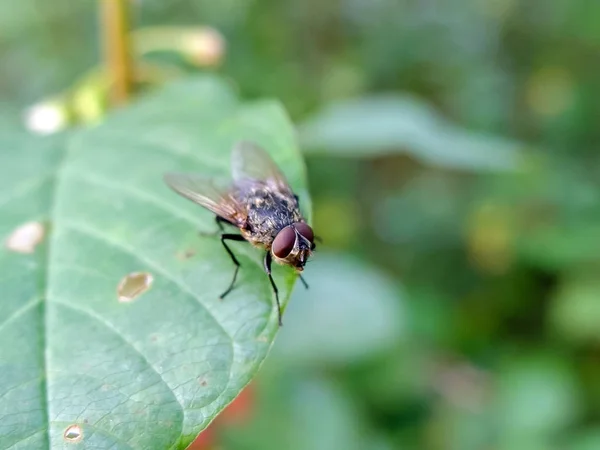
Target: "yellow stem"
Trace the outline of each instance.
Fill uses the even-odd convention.
[[[102,31],[105,63],[111,84],[111,101],[115,106],[126,102],[131,94],[133,83],[133,74],[131,50],[129,31],[130,27],[129,20],[129,0],[99,0],[101,9],[101,25]]]

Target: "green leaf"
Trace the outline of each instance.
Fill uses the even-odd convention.
[[[553,224],[541,227],[533,233],[524,234],[518,241],[519,250],[523,257],[542,267],[555,270],[596,262],[600,249],[600,228],[596,222],[582,220],[575,224]]]
[[[405,153],[424,163],[444,167],[471,170],[511,170],[516,168],[520,158],[520,145],[500,138],[465,131],[443,119],[430,107],[419,100],[408,95],[381,94],[376,96],[353,99],[334,103],[325,108],[304,123],[300,128],[303,147],[311,154],[327,153],[332,155],[354,157],[374,157]]]
[[[549,437],[571,425],[581,414],[582,404],[577,379],[572,367],[557,355],[550,353],[534,352],[508,358],[504,366],[498,371],[494,407],[498,424],[501,428],[503,441],[516,442],[526,437],[529,443],[531,438]],[[534,448],[532,447],[512,447],[507,448]]]
[[[236,287],[223,301],[218,298],[233,276],[233,265],[216,236],[199,236],[198,231],[215,231],[214,215],[171,192],[161,180],[165,170],[201,172],[217,176],[228,175],[230,148],[240,139],[253,140],[270,152],[289,178],[305,211],[310,212],[303,166],[290,123],[281,107],[275,102],[240,103],[227,85],[214,78],[204,77],[172,85],[116,113],[102,125],[71,137],[39,139],[22,136],[3,136],[0,155],[0,233],[5,243],[0,253],[0,448],[104,448],[123,449],[184,448],[252,379],[264,359],[278,329],[275,302],[261,263],[262,253],[240,242],[231,245],[242,265]],[[43,222],[49,234],[33,253],[14,252],[14,230],[31,220]],[[117,286],[126,275],[139,272],[152,276],[150,288],[130,301],[119,301]],[[295,280],[293,272],[279,266],[273,269],[283,303],[287,303]],[[83,434],[69,443],[64,434],[71,425],[69,436]]]
[[[576,434],[571,440],[572,441],[570,447],[573,450],[595,450],[600,448],[600,429],[597,427],[593,428],[587,429]]]
[[[554,296],[549,313],[549,320],[559,335],[575,342],[600,342],[600,329],[597,325],[600,321],[600,304],[598,300],[598,292],[600,292],[600,283],[595,270],[589,271],[580,268],[577,272],[566,274]]]

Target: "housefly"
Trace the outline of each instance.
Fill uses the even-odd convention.
[[[231,170],[233,181],[224,182],[218,179],[195,174],[175,173],[167,173],[164,178],[167,185],[177,193],[213,212],[220,230],[220,240],[235,266],[231,282],[220,298],[224,298],[234,287],[240,266],[239,262],[226,241],[245,241],[265,251],[263,262],[264,269],[270,281],[277,303],[279,324],[282,325],[281,310],[277,287],[271,275],[271,265],[273,260],[280,264],[290,266],[300,273],[315,248],[313,229],[307,224],[300,211],[298,198],[294,193],[282,173],[271,158],[263,149],[248,141],[241,141],[233,147],[231,158]],[[241,234],[224,232],[224,224],[237,227]],[[304,287],[308,286],[300,274]]]

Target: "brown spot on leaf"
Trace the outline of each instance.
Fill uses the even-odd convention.
[[[177,258],[181,260],[186,260],[192,258],[194,255],[195,257],[196,251],[193,249],[187,249],[183,251],[177,253]]]

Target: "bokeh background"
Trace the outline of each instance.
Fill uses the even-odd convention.
[[[257,450],[417,449],[434,450],[600,450],[600,1],[582,0],[139,0],[131,2],[137,49],[144,47],[150,80],[208,71],[226,76],[246,99],[268,97],[281,99],[296,124],[309,171],[314,207],[314,227],[324,241],[306,273],[312,290],[295,292],[277,341],[258,378],[194,446],[198,449]],[[39,132],[65,125],[58,112],[70,101],[71,121],[92,122],[103,116],[102,94],[92,74],[101,60],[99,6],[92,0],[0,0],[0,126],[24,126]],[[189,47],[153,52],[165,44],[165,26],[170,37],[196,30],[204,34]]]

